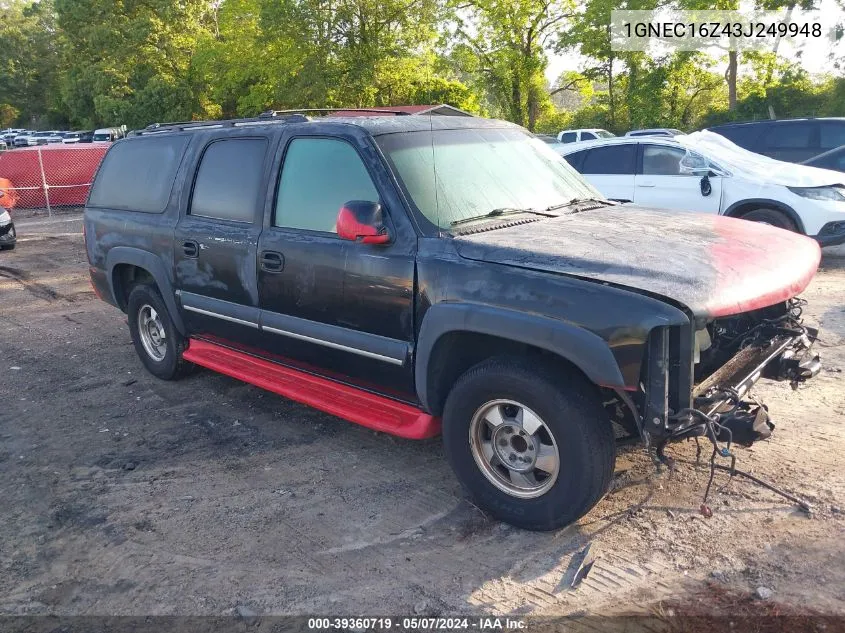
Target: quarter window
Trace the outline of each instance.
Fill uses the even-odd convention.
[[[274,226],[332,233],[336,233],[336,221],[339,210],[345,203],[353,200],[378,201],[379,195],[362,160],[352,145],[344,141],[321,138],[299,138],[292,141],[287,150],[279,182],[279,190],[273,222]]]
[[[236,139],[218,140],[211,143],[204,152],[196,177],[190,211],[190,215],[240,222],[253,222],[255,217],[267,145],[266,139]]]
[[[636,145],[632,144],[601,147],[590,149],[584,159],[580,172],[584,174],[621,175],[633,175],[635,170]]]
[[[568,143],[575,142],[577,138],[577,132],[564,132],[561,136],[561,143]]]
[[[178,168],[188,141],[187,136],[162,136],[127,140],[113,146],[107,154],[98,171],[88,202],[88,206],[155,213],[163,212],[169,200]]]
[[[845,121],[822,121],[820,131],[820,145],[822,150],[833,149],[845,145]]]

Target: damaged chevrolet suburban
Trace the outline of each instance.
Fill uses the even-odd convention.
[[[772,426],[764,406],[748,394],[758,378],[802,382],[819,372],[819,358],[810,350],[817,331],[802,325],[800,293],[812,279],[821,257],[818,245],[808,237],[738,219],[609,203],[548,146],[516,125],[478,118],[405,116],[309,117],[299,113],[271,113],[256,119],[149,126],[110,147],[92,187],[83,218],[91,279],[97,296],[125,311],[135,348],[147,370],[163,380],[174,379],[198,364],[379,431],[417,440],[442,434],[447,459],[473,500],[493,516],[528,529],[551,530],[578,520],[604,496],[612,477],[617,437],[627,431],[660,460],[667,442],[700,436],[723,448],[769,436]]]

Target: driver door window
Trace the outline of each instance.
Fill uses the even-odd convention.
[[[639,205],[657,208],[665,208],[683,211],[695,211],[719,213],[721,198],[721,176],[707,176],[707,183],[702,183],[705,174],[693,174],[691,170],[705,170],[709,164],[703,156],[680,147],[651,144],[642,144],[642,166],[635,179],[634,202]]]
[[[299,138],[293,140],[288,147],[279,181],[279,191],[273,217],[273,226],[336,234],[336,221],[338,213],[343,204],[351,200],[378,201],[379,195],[357,151],[347,142],[334,139],[318,138]]]

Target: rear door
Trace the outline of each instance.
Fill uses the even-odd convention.
[[[192,173],[193,185],[186,190],[181,216],[175,231],[174,253],[176,282],[186,324],[192,334],[213,338],[240,345],[251,345],[258,341],[259,316],[256,249],[261,227],[260,217],[263,188],[269,166],[271,138],[251,131],[205,138],[199,150],[199,160]]]
[[[636,143],[625,143],[602,146],[591,148],[586,151],[578,169],[585,177],[591,183],[608,199],[623,201],[632,201],[634,197],[636,154]]]
[[[274,191],[259,245],[259,291],[264,347],[282,362],[292,362],[310,371],[407,400],[415,399],[410,351],[413,334],[413,308],[416,235],[384,168],[378,169],[377,155],[364,132],[348,125],[349,132],[322,136],[313,128],[293,133],[282,142],[273,175]],[[392,239],[389,244],[367,244],[339,239],[336,232],[336,220],[341,207],[352,199],[382,203]]]
[[[659,208],[716,213],[720,210],[722,187],[722,176],[707,176],[707,183],[702,183],[703,176],[686,173],[682,167],[706,166],[708,161],[699,155],[681,148],[649,143],[642,143],[641,165],[635,179],[634,202],[639,205]]]

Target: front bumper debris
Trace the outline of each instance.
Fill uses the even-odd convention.
[[[816,329],[804,327],[799,331],[783,329],[772,332],[743,348],[731,359],[693,389],[693,407],[671,417],[675,425],[670,438],[674,440],[690,437],[707,436],[722,442],[750,445],[755,441],[768,438],[774,428],[766,406],[747,394],[760,378],[790,382],[793,388],[817,375],[822,367],[819,357],[811,348],[819,333]]]

